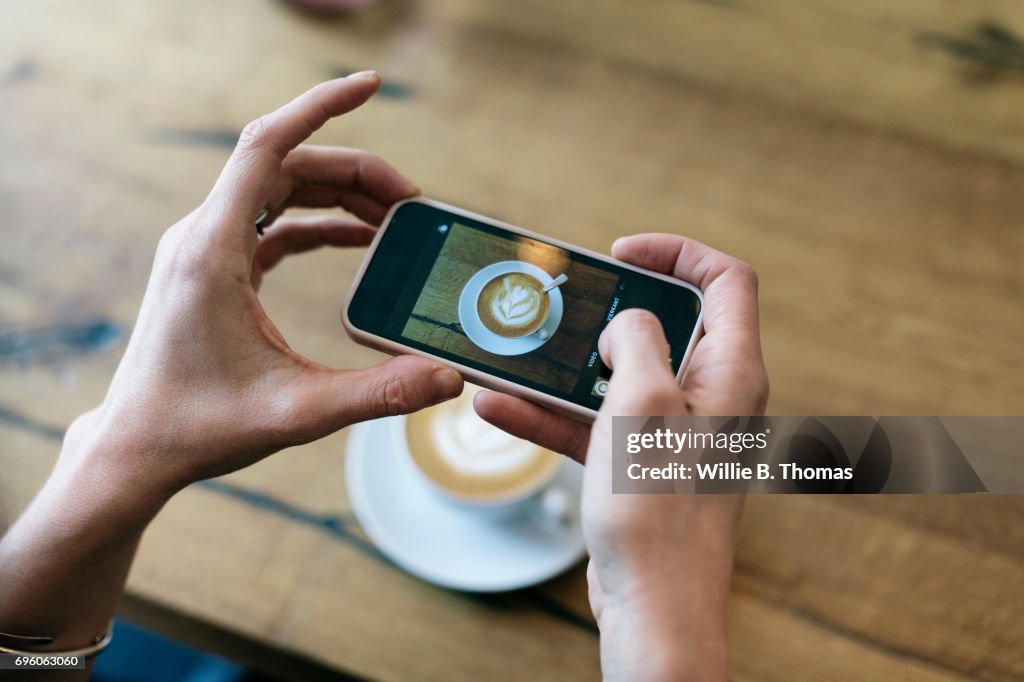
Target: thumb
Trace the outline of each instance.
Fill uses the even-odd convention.
[[[458,372],[428,359],[414,356],[400,356],[373,367],[361,370],[312,370],[301,382],[301,414],[294,425],[302,432],[295,434],[297,440],[307,441],[322,437],[351,424],[382,417],[410,413],[458,396],[463,390],[463,381]]]
[[[613,371],[607,395],[600,411],[616,415],[653,415],[665,413],[681,396],[681,390],[676,381],[670,362],[670,350],[660,322],[654,314],[647,310],[632,308],[621,312],[613,318],[599,339],[599,351],[603,360]]]

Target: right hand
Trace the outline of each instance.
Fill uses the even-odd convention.
[[[634,308],[620,312],[607,327],[598,342],[602,359],[614,370],[608,393],[592,428],[525,401],[497,393],[478,393],[474,404],[479,415],[499,428],[586,463],[582,507],[583,531],[591,559],[588,573],[591,606],[602,632],[602,667],[606,678],[679,678],[690,674],[699,679],[726,678],[725,641],[725,610],[742,497],[725,495],[612,495],[612,416],[685,415],[761,415],[764,411],[769,389],[759,341],[756,277],[749,265],[697,242],[673,235],[647,234],[617,240],[611,254],[627,262],[695,283],[705,292],[704,337],[697,343],[682,387],[665,361],[670,352],[658,319],[652,313]]]

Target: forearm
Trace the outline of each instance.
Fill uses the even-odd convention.
[[[605,606],[600,613],[602,667],[606,679],[683,680],[728,680],[727,641],[727,610],[735,548],[736,534],[744,497],[739,495],[699,495],[686,501],[694,506],[686,513],[687,522],[670,535],[648,539],[632,558],[622,562],[619,587],[604,602]]]
[[[0,541],[0,632],[29,636],[51,636],[55,641],[45,648],[57,651],[82,647],[104,630],[113,614],[143,530],[165,501],[168,495],[132,478],[131,468],[117,464],[126,460],[126,443],[96,428],[78,424],[66,440],[57,464],[39,494]]]

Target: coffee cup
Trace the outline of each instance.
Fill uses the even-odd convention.
[[[472,397],[480,388],[467,384],[463,396],[416,413],[391,420],[394,444],[425,484],[452,506],[501,518],[537,507],[542,515],[560,517],[570,512],[558,501],[559,492],[549,486],[562,464],[560,455],[505,433],[480,419],[472,408]]]
[[[477,314],[483,326],[498,336],[511,339],[524,337],[537,331],[545,324],[551,309],[550,297],[541,281],[532,275],[521,272],[507,272],[494,277],[484,284],[477,298],[476,304]]]

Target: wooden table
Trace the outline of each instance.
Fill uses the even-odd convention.
[[[521,0],[501,2],[386,0],[358,16],[328,22],[305,17],[269,0],[155,2],[40,0],[0,6],[0,513],[9,522],[44,480],[70,419],[101,399],[134,320],[158,235],[205,196],[244,122],[321,79],[373,66],[386,84],[372,104],[317,134],[316,141],[373,148],[419,182],[430,195],[601,251],[621,234],[654,229],[688,234],[752,262],[760,273],[764,345],[774,389],[768,411],[775,414],[1020,414],[1024,392],[1021,351],[1024,334],[1024,9],[1015,1],[906,0],[896,3],[703,1],[608,2]],[[435,589],[400,572],[377,553],[351,517],[342,475],[343,434],[277,456],[221,481],[192,487],[173,500],[146,536],[130,579],[126,613],[167,631],[306,680],[338,671],[374,679],[592,679],[598,674],[597,635],[588,608],[582,567],[537,588],[488,598]],[[1024,678],[1024,500],[996,497],[750,498],[742,528],[731,612],[732,671],[736,680],[1004,680]],[[334,251],[299,257],[268,276],[261,299],[294,348],[326,364],[360,367],[381,358],[347,341],[337,321],[339,303],[361,254]]]

